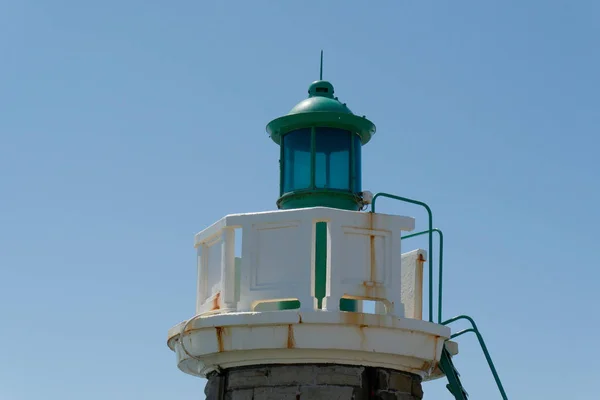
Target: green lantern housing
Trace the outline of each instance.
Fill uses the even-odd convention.
[[[351,210],[358,210],[361,206],[361,147],[370,140],[376,129],[374,124],[365,117],[355,116],[347,106],[335,97],[333,85],[329,81],[320,80],[312,83],[308,91],[309,97],[299,103],[286,115],[270,122],[266,128],[273,141],[280,145],[280,196],[277,203],[279,209],[290,209],[321,206]]]

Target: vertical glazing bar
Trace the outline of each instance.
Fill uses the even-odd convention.
[[[349,187],[352,193],[356,193],[357,192],[355,164],[355,146],[354,133],[350,133],[350,138],[349,138],[351,142],[350,147],[350,158],[349,162],[350,174],[350,185]]]
[[[280,198],[283,194],[284,192],[284,170],[285,166],[284,157],[284,136],[282,136],[280,142],[280,157],[279,161],[280,173]]]
[[[316,165],[316,128],[312,126],[311,131],[311,181],[310,188],[313,189],[316,187],[315,178],[316,180],[316,169],[315,171]]]
[[[325,170],[326,179],[325,188],[329,189],[331,184],[331,153],[330,152],[326,153],[325,152],[326,172]]]
[[[295,190],[296,185],[295,180],[295,176],[297,172],[296,169],[297,167],[295,158],[297,149],[293,148],[295,142],[291,139],[291,144],[288,150],[289,154],[289,165],[287,166],[288,170],[286,171],[289,181],[286,186],[290,189],[285,191],[291,191]],[[289,138],[292,139],[292,137]],[[285,183],[285,177],[284,180]]]

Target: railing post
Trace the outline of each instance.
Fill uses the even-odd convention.
[[[225,227],[221,233],[222,248],[221,255],[221,300],[223,308],[228,309],[236,309],[235,292],[235,230],[231,227]]]
[[[422,206],[427,210],[429,226],[428,232],[429,246],[429,258],[428,267],[429,283],[428,281],[429,289],[429,294],[428,298],[429,304],[429,322],[433,322],[433,265],[432,244],[433,238],[432,234],[433,230],[433,218],[431,209],[426,203],[419,201],[394,195],[381,192],[374,195],[371,206],[371,212],[376,213],[376,201],[378,197],[385,197],[418,205]]]

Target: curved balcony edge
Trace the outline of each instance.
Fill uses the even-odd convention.
[[[333,311],[291,311],[231,313],[199,316],[192,320],[180,323],[169,330],[168,345],[176,354],[178,367],[188,374],[203,377],[216,370],[242,366],[272,364],[314,364],[335,362],[340,364],[382,367],[418,374],[424,381],[441,377],[441,371],[437,367],[444,344],[450,337],[451,331],[445,326],[421,320],[374,314]],[[180,336],[185,324],[185,330],[181,341]]]

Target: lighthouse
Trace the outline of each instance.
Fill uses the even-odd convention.
[[[279,150],[280,180],[277,210],[253,213],[248,210],[224,216],[195,235],[198,274],[195,313],[169,330],[167,344],[175,352],[177,367],[185,373],[209,379],[204,392],[208,400],[327,399],[422,399],[424,382],[447,376],[449,390],[454,399],[463,400],[468,397],[452,361],[459,348],[453,339],[465,333],[476,334],[502,395],[506,396],[477,326],[470,317],[462,316],[444,321],[442,317],[442,242],[439,247],[438,288],[433,287],[432,241],[435,236],[443,239],[441,231],[433,228],[431,209],[423,202],[385,193],[373,194],[363,189],[361,153],[376,132],[375,124],[364,116],[355,113],[337,97],[332,83],[322,79],[322,54],[320,79],[309,85],[308,95],[285,115],[268,122],[266,131]],[[407,207],[423,206],[428,210],[427,230],[413,233],[416,223],[414,217],[380,213],[375,202],[382,197],[406,203]],[[419,235],[429,237],[429,249],[410,248],[410,238]],[[471,328],[452,334],[451,324],[462,319],[472,324]]]

